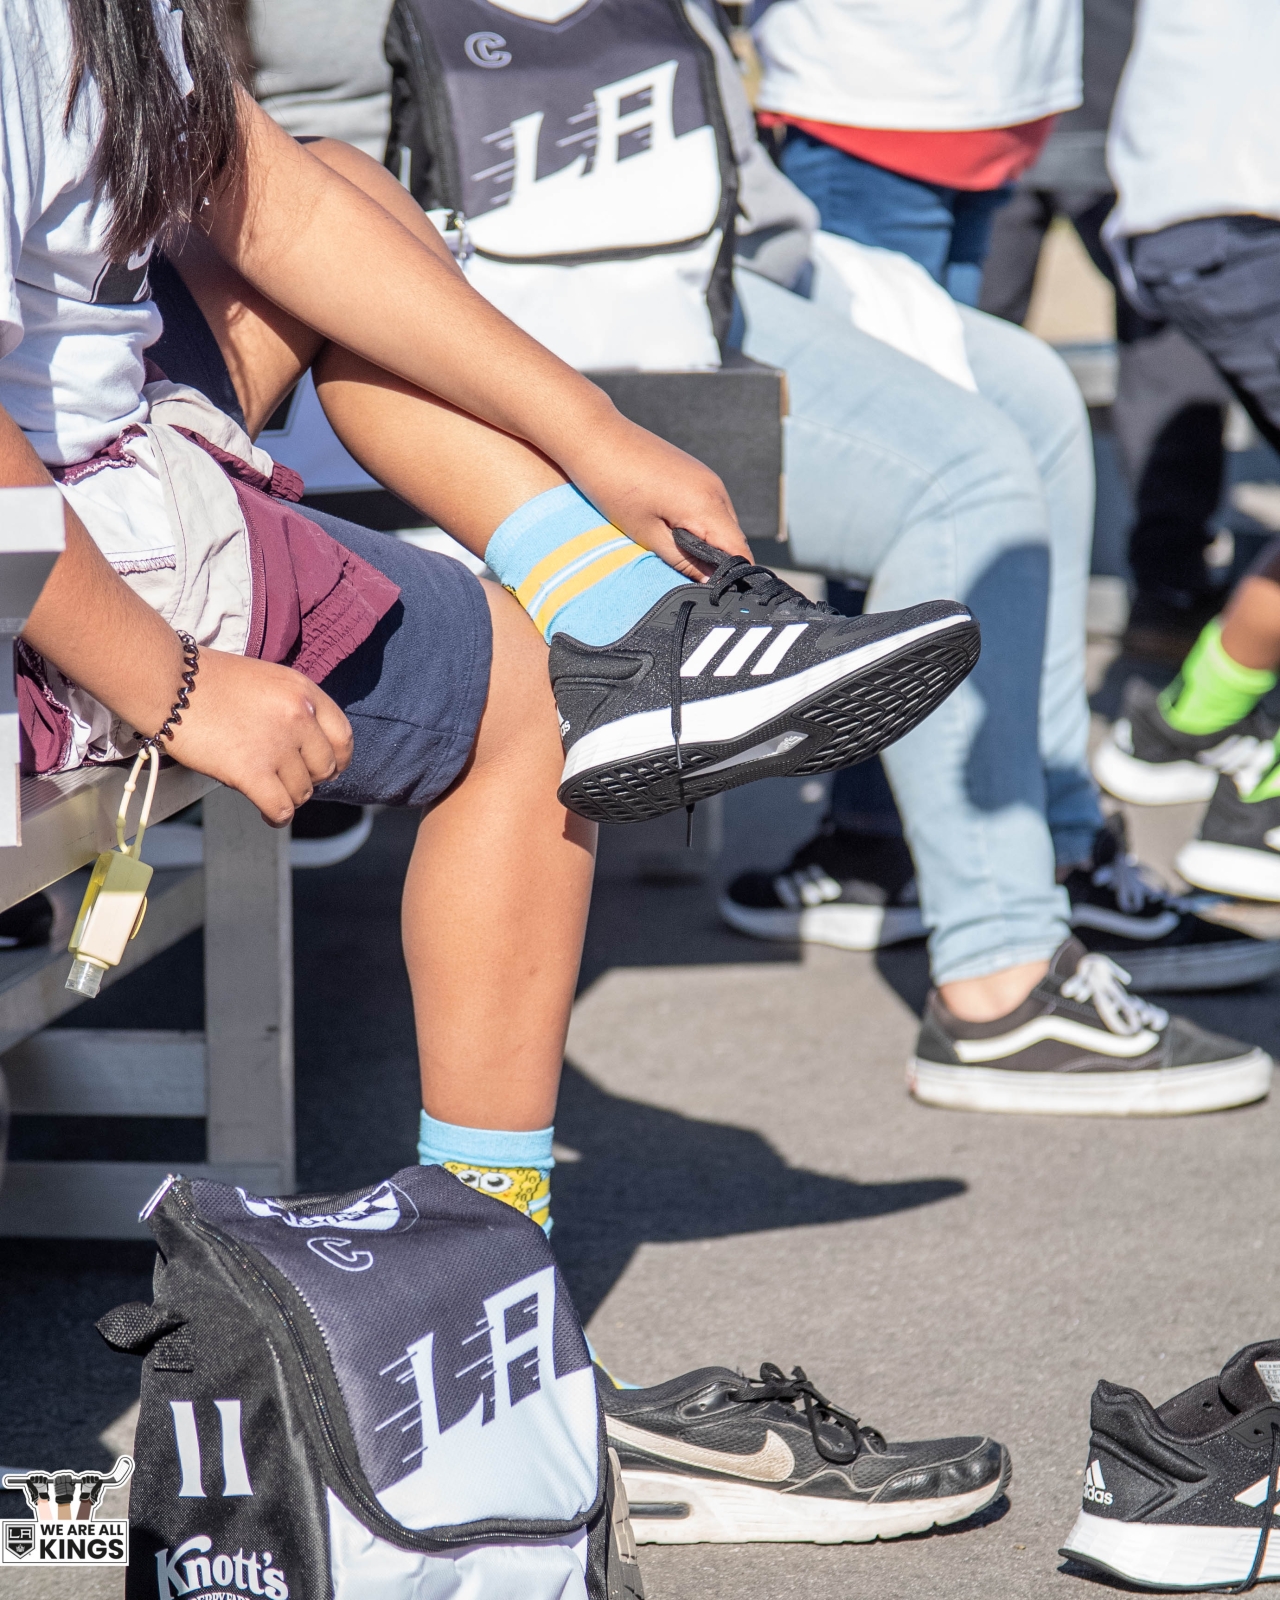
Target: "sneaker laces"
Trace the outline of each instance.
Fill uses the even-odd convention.
[[[700,587],[713,607],[717,607],[729,591],[748,590],[757,602],[766,608],[785,598],[794,598],[798,593],[769,569],[738,556],[726,556]],[[687,814],[686,847],[691,847],[694,802],[685,803],[683,759],[681,745],[682,723],[682,667],[687,626],[697,601],[690,599],[681,603],[676,616],[671,653],[670,720],[675,753],[678,794]],[[701,560],[713,559],[722,553],[681,529],[672,529],[677,547]],[[830,606],[807,602],[816,613],[835,616],[839,614]]]
[[[1108,1030],[1119,1036],[1133,1036],[1147,1026],[1159,1032],[1169,1023],[1169,1014],[1161,1008],[1130,994],[1125,986],[1132,981],[1129,974],[1111,959],[1099,953],[1088,953],[1081,958],[1074,974],[1061,985],[1061,992],[1065,997],[1094,1006]]]
[[[1150,871],[1132,854],[1118,850],[1113,859],[1092,871],[1091,882],[1098,887],[1110,888],[1115,896],[1118,907],[1125,915],[1140,912],[1147,903],[1152,902],[1180,909],[1178,900],[1150,875]]]
[[[798,1401],[802,1404],[815,1449],[821,1458],[838,1466],[853,1462],[868,1440],[883,1449],[886,1442],[877,1429],[862,1426],[857,1418],[830,1402],[807,1377],[801,1367],[795,1366],[788,1378],[776,1364],[765,1362],[760,1366],[760,1379],[747,1379],[741,1388],[729,1395],[735,1401],[753,1403],[776,1401],[792,1405]],[[822,1433],[824,1428],[846,1435],[848,1443],[834,1442]]]
[[[1273,1415],[1270,1423],[1271,1441],[1266,1497],[1263,1507],[1261,1524],[1252,1564],[1248,1575],[1241,1583],[1225,1586],[1220,1592],[1235,1594],[1248,1592],[1255,1588],[1260,1579],[1272,1529],[1273,1519],[1277,1505],[1278,1480],[1280,1465],[1280,1424]]]

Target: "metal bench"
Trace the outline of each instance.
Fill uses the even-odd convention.
[[[161,773],[151,820],[157,823],[201,799],[205,846],[203,868],[155,872],[148,913],[122,964],[104,975],[104,988],[203,925],[204,931],[205,1032],[50,1029],[49,1024],[85,1001],[63,987],[70,962],[65,946],[93,860],[115,844],[114,821],[127,773],[121,766],[84,768],[62,775],[21,780],[19,808],[0,819],[0,911],[46,889],[55,905],[53,937],[46,947],[0,951],[0,1064],[14,1115],[206,1118],[207,1162],[181,1164],[185,1175],[205,1174],[267,1194],[291,1193],[294,1183],[291,885],[288,830],[271,830],[245,798],[188,769],[171,764]],[[109,1238],[147,1237],[136,1213],[172,1167],[157,1161],[9,1161],[0,1184],[0,1235]],[[16,634],[39,590],[38,582],[23,601],[14,577],[26,556],[12,491],[0,491],[0,609]],[[16,757],[16,732],[9,728],[9,772]],[[10,685],[10,702],[0,713],[17,723]],[[0,793],[13,782],[0,765]]]

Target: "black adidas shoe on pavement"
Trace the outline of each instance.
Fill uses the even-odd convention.
[[[1265,1051],[1206,1031],[1126,992],[1127,974],[1104,955],[1088,952],[1073,938],[1056,950],[1048,973],[1019,1008],[994,1022],[970,1023],[954,1016],[934,992],[929,998],[914,1057],[908,1068],[908,1087],[917,1100],[936,1106],[976,1111],[1073,1115],[1168,1115],[1210,1111],[1263,1099],[1269,1089],[1273,1062]]]
[[[1212,797],[1220,773],[1239,771],[1256,761],[1260,750],[1276,732],[1276,723],[1257,707],[1246,719],[1218,732],[1200,736],[1181,733],[1166,721],[1158,704],[1160,692],[1142,679],[1132,678],[1124,688],[1121,715],[1094,754],[1091,770],[1104,790],[1120,799],[1140,805],[1160,805],[1207,801]]]
[[[1210,921],[1197,913],[1211,897],[1176,897],[1160,887],[1127,849],[1123,817],[1114,816],[1095,838],[1092,867],[1075,869],[1066,879],[1073,931],[1087,950],[1108,956],[1129,974],[1128,982],[1141,992],[1217,990],[1261,981],[1280,971],[1280,940],[1256,938],[1243,931]],[[1280,803],[1273,802],[1274,821],[1280,824]],[[1274,854],[1276,877],[1280,880],[1280,854]]]
[[[927,931],[920,912],[912,859],[904,839],[863,834],[838,828],[828,822],[820,832],[797,850],[787,867],[776,873],[754,870],[738,875],[718,901],[722,918],[734,929],[757,938],[825,944],[845,949],[871,950],[923,937]]]
[[[1011,1478],[1007,1449],[989,1438],[969,1437],[895,1444],[827,1400],[797,1367],[790,1378],[767,1362],[755,1381],[724,1367],[707,1367],[650,1388],[618,1389],[601,1376],[599,1386],[609,1446],[619,1456],[637,1543],[858,1542],[897,1537],[965,1520],[997,1499]]]
[[[810,601],[767,570],[675,530],[679,547],[697,560],[720,563],[707,583],[682,585],[666,594],[621,640],[604,647],[586,646],[562,631],[551,641],[550,668],[566,755],[558,798],[570,809],[592,820],[623,823],[650,819],[760,777],[822,773],[865,760],[910,731],[940,703],[970,671],[979,653],[979,628],[966,606],[939,600],[900,611],[850,618]]]
[[[1065,1557],[1149,1590],[1185,1592],[1229,1587],[1229,1592],[1245,1592],[1259,1582],[1280,1579],[1280,1538],[1276,1538],[1277,1472],[1280,1467],[1280,1339],[1244,1347],[1216,1374],[1154,1408],[1138,1391],[1100,1381],[1092,1398],[1090,1439],[1081,1511],[1060,1553]]]
[[[1183,846],[1176,858],[1177,869],[1189,883],[1214,892],[1249,899],[1280,902],[1280,791],[1259,799],[1244,798],[1232,777],[1223,776],[1219,781],[1196,838]],[[1269,778],[1280,763],[1275,757],[1261,779]],[[1280,785],[1272,781],[1264,786],[1280,790]],[[1251,783],[1250,794],[1257,791]]]

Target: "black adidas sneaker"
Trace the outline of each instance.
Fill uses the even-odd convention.
[[[1088,952],[1073,938],[1056,951],[1047,974],[1018,1009],[993,1022],[971,1023],[953,1016],[935,992],[929,998],[915,1053],[908,1069],[908,1089],[920,1101],[942,1107],[977,1111],[1079,1115],[1168,1115],[1208,1111],[1257,1101],[1269,1091],[1273,1061],[1265,1051],[1206,1031],[1126,992],[1128,974],[1103,955]]]
[[[778,873],[751,870],[736,877],[719,900],[720,914],[732,928],[757,938],[827,944],[844,949],[871,950],[922,937],[926,932],[919,906],[912,859],[903,839],[855,833],[829,824],[796,851],[787,867]]]
[[[599,1385],[609,1445],[618,1454],[637,1543],[859,1542],[896,1537],[962,1521],[998,1499],[1011,1478],[1008,1450],[988,1437],[965,1437],[913,1443],[891,1443],[825,1398],[797,1367],[789,1379],[774,1365],[765,1362],[756,1381],[721,1366],[701,1369],[650,1388],[617,1389],[601,1374]]]
[[[1280,1339],[1244,1347],[1215,1375],[1154,1408],[1138,1391],[1100,1381],[1091,1400],[1091,1434],[1080,1515],[1060,1553],[1067,1558],[1149,1589],[1184,1592],[1227,1587],[1242,1593],[1258,1582],[1280,1579],[1280,1540],[1274,1537],[1280,1452]]]
[[[1144,680],[1133,677],[1124,688],[1121,715],[1094,754],[1091,768],[1100,786],[1119,799],[1144,806],[1208,801],[1213,794],[1220,773],[1241,771],[1257,760],[1259,751],[1277,731],[1275,722],[1259,709],[1226,729],[1207,735],[1188,735],[1175,730],[1165,719],[1159,707],[1159,692]]]
[[[1205,889],[1242,898],[1280,902],[1280,760],[1274,757],[1256,785],[1249,785],[1249,799],[1242,795],[1234,779],[1224,775],[1219,781],[1196,838],[1183,846],[1176,858],[1177,869],[1187,881]],[[1276,791],[1260,799],[1250,797],[1263,787]]]
[[[968,609],[952,601],[934,601],[902,611],[849,618],[807,599],[767,570],[676,530],[679,547],[697,560],[720,563],[707,583],[684,585],[669,592],[620,641],[604,647],[590,647],[561,632],[552,641],[549,666],[567,755],[558,797],[570,809],[599,822],[645,821],[754,779],[789,774],[818,774],[865,760],[907,733],[934,709],[970,671],[979,653],[979,628]]]
[[[1123,817],[1111,817],[1095,838],[1092,866],[1073,871],[1066,880],[1073,931],[1087,950],[1110,957],[1130,974],[1127,981],[1142,992],[1214,990],[1262,981],[1280,971],[1280,940],[1263,940],[1196,914],[1211,897],[1175,896],[1162,888],[1127,850]],[[1280,823],[1280,802],[1273,802],[1275,821]],[[1274,855],[1276,874],[1280,880],[1280,855]]]

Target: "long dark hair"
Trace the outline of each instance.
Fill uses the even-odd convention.
[[[87,77],[96,83],[103,106],[103,127],[96,158],[97,189],[113,203],[106,251],[113,262],[125,262],[157,237],[162,239],[187,223],[212,184],[228,167],[238,151],[233,50],[224,0],[182,0],[184,53],[195,90],[184,99],[169,69],[160,44],[151,0],[67,0],[74,42],[73,70],[66,114],[68,125]]]

